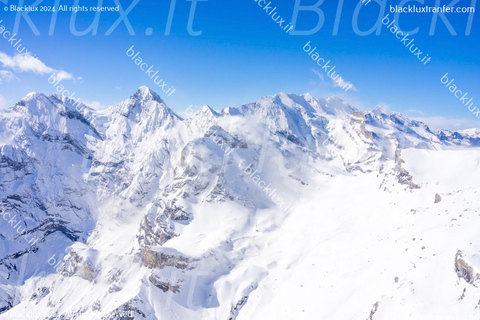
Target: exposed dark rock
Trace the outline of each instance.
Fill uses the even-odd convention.
[[[151,274],[149,278],[149,281],[158,288],[159,288],[165,292],[170,291],[174,293],[176,293],[180,292],[181,285],[173,285],[166,281],[163,281],[157,277],[153,274]]]
[[[71,249],[69,254],[64,258],[64,261],[60,268],[60,272],[63,276],[70,277],[75,275],[80,277],[85,280],[92,281],[95,279],[99,272],[79,255],[72,249]]]
[[[378,300],[373,306],[372,310],[371,310],[369,318],[366,320],[373,320],[373,317],[376,312],[377,312],[379,304]]]
[[[162,269],[168,266],[171,266],[183,270],[188,268],[190,262],[189,258],[178,255],[168,254],[160,252],[153,251],[147,246],[144,251],[143,257],[143,261],[145,265],[149,268],[158,268]]]
[[[230,312],[230,316],[228,320],[235,320],[237,317],[240,310],[246,303],[248,299],[248,296],[244,296],[234,305],[236,306],[232,306],[232,308]]]
[[[404,161],[401,157],[401,150],[397,148],[395,151],[395,159],[396,165],[395,169],[397,173],[396,177],[399,183],[404,185],[408,185],[409,189],[418,189],[421,187],[419,186],[413,182],[413,177],[407,170],[402,167],[402,165]]]
[[[464,259],[463,252],[460,250],[458,250],[455,257],[455,270],[459,278],[462,278],[468,283],[475,285],[475,282],[480,279],[480,274],[479,274],[475,272],[473,267]]]

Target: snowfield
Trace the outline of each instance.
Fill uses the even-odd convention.
[[[480,319],[480,201],[480,130],[432,132],[426,124],[377,109],[363,113],[336,97],[317,99],[311,96],[280,93],[243,106],[215,111],[206,106],[186,120],[176,115],[155,92],[143,87],[119,105],[99,112],[83,106],[80,114],[68,99],[36,93],[29,94],[12,108],[0,112],[0,211],[18,215],[27,235],[41,239],[32,246],[0,217],[0,319],[214,319],[225,320],[282,319],[402,319]],[[275,190],[276,199],[260,188],[255,175]],[[240,164],[251,164],[257,172],[252,176],[245,173]],[[282,210],[278,196],[292,209]]]

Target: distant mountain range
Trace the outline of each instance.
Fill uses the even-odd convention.
[[[27,319],[423,319],[434,316],[452,316],[464,319],[480,317],[480,249],[478,225],[480,221],[480,129],[431,131],[426,124],[378,108],[368,112],[360,111],[338,98],[316,99],[312,96],[281,93],[235,108],[229,107],[217,112],[206,106],[185,120],[174,113],[156,93],[142,86],[128,100],[105,110],[95,110],[58,95],[31,93],[11,108],[0,111],[0,237],[0,319],[11,319],[18,315]]]

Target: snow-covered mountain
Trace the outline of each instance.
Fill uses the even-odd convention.
[[[29,94],[12,108],[0,112],[0,319],[245,319],[422,319],[448,316],[466,320],[480,317],[480,245],[478,238],[480,179],[480,130],[432,132],[426,124],[378,109],[368,112],[360,111],[338,98],[316,99],[310,95],[277,94],[243,106],[214,111],[207,105],[186,120],[176,115],[156,93],[143,86],[126,101],[99,112],[57,95]]]

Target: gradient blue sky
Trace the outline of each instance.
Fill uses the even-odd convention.
[[[118,12],[105,12],[100,15],[97,35],[74,36],[70,29],[72,12],[58,12],[52,35],[48,35],[52,17],[52,12],[37,12],[28,14],[41,35],[36,35],[20,15],[18,35],[24,45],[49,67],[71,73],[76,79],[61,82],[83,100],[104,106],[117,103],[127,98],[141,85],[146,85],[157,91],[171,108],[181,114],[190,104],[198,108],[206,103],[215,109],[239,105],[257,100],[263,96],[285,91],[299,94],[310,92],[317,98],[338,95],[359,109],[370,110],[380,104],[392,111],[399,111],[410,117],[423,118],[434,127],[448,127],[455,128],[480,127],[480,121],[440,83],[440,78],[447,72],[455,78],[455,84],[480,103],[480,48],[479,37],[480,13],[473,15],[470,35],[465,35],[469,14],[445,14],[457,34],[452,36],[440,17],[430,36],[433,14],[401,14],[400,25],[404,31],[419,27],[419,32],[413,36],[419,48],[433,59],[425,66],[383,25],[380,35],[359,36],[355,31],[353,20],[355,8],[362,5],[358,15],[359,30],[368,30],[389,11],[388,6],[399,4],[400,0],[386,1],[386,13],[382,12],[379,0],[364,6],[356,0],[326,0],[318,7],[324,12],[325,22],[318,32],[308,35],[288,35],[252,0],[211,0],[198,2],[194,20],[194,30],[202,30],[202,36],[191,36],[187,31],[187,23],[192,1],[177,0],[170,35],[165,35],[168,15],[172,0],[140,0],[127,16],[136,35],[130,35],[123,21],[108,37],[104,34],[119,17]],[[9,107],[31,91],[50,93],[56,90],[47,80],[50,74],[38,74],[5,68],[0,69],[12,71],[17,79],[0,83],[1,106]],[[358,91],[344,92],[327,81],[322,81],[311,69],[324,73],[301,48],[309,40],[317,47],[322,57],[330,60],[342,77],[354,84]],[[168,84],[176,87],[176,93],[166,97],[125,53],[132,44],[146,63],[153,64]],[[0,18],[8,31],[14,30],[17,13],[4,11],[3,3],[32,5],[34,0],[0,0]],[[318,15],[313,12],[301,11],[298,15],[296,30],[309,30],[317,25]],[[277,12],[291,22],[296,0],[273,0],[272,4],[278,7]],[[93,13],[78,13],[75,26],[79,30],[86,29],[93,20]],[[12,56],[15,49],[0,36],[0,51]],[[450,4],[451,0],[425,0],[426,4]],[[461,0],[454,6],[471,6],[473,0]],[[80,0],[78,4],[89,6],[97,5],[97,0],[87,1]],[[314,5],[318,0],[297,0],[302,5]],[[117,0],[125,10],[133,1]],[[39,5],[52,6],[56,0],[44,0]],[[337,35],[333,35],[335,20],[340,18]],[[103,0],[103,6],[115,6],[114,0]],[[71,6],[75,1],[57,0],[63,5]],[[153,28],[152,35],[146,35],[147,28]],[[342,10],[338,10],[339,2],[344,3]],[[421,4],[411,0],[408,4]]]

